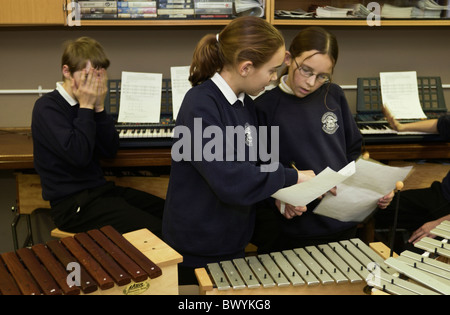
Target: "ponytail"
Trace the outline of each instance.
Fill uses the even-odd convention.
[[[247,16],[234,19],[218,34],[209,34],[204,36],[197,45],[193,55],[189,79],[193,86],[200,84],[214,75],[214,73],[219,72],[226,66],[234,66],[243,61],[248,60],[252,62],[254,67],[257,68],[269,61],[279,48],[285,45],[284,38],[278,30],[264,19],[251,16]]]
[[[221,70],[223,66],[223,61],[220,55],[217,39],[215,34],[208,34],[203,37],[197,45],[193,55],[193,59],[191,64],[189,80],[193,86],[199,85],[200,84],[208,79],[213,76],[216,72]]]

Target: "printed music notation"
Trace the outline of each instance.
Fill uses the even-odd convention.
[[[122,72],[120,103],[118,122],[125,123],[157,123],[160,121],[161,105],[162,74],[131,72],[126,72]]]
[[[189,80],[188,81],[189,76],[190,66],[181,66],[179,67],[171,67],[171,75],[172,97],[173,120],[176,120],[178,113],[185,95],[190,88],[191,88],[191,84]]]
[[[419,98],[417,79],[417,75],[415,71],[407,71],[403,72],[380,72],[380,78],[381,92],[383,103],[389,110],[396,119],[426,119],[427,117],[423,111]]]

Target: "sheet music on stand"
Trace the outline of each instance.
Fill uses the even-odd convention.
[[[160,123],[161,106],[162,74],[156,73],[127,72],[123,71],[122,74],[121,86],[120,105],[118,117],[118,122],[123,123]]]
[[[179,67],[171,67],[171,76],[172,98],[172,102],[173,120],[176,120],[178,113],[185,95],[192,86],[189,80],[189,76],[190,66],[181,66]]]
[[[402,72],[380,72],[380,82],[382,99],[384,106],[388,108],[392,115],[397,119],[426,119],[427,117],[424,112],[420,103],[418,90],[417,77],[417,73],[414,71],[406,71]]]

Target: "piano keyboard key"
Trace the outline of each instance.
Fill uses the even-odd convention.
[[[143,129],[139,128],[135,129],[123,128],[125,129],[119,129],[119,138],[123,139],[132,138],[172,138],[173,136],[173,128],[147,128]]]
[[[376,134],[388,135],[392,134],[393,135],[425,135],[430,133],[414,131],[401,132],[391,129],[387,123],[380,123],[368,122],[364,123],[362,122],[358,122],[358,127],[360,130],[361,134],[366,135],[378,135]]]

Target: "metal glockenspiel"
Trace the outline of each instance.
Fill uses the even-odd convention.
[[[427,251],[421,255],[410,251],[401,252],[400,256],[390,257],[385,261],[387,265],[394,269],[398,272],[399,276],[387,282],[380,276],[376,276],[368,283],[385,292],[392,294],[400,294],[411,295],[418,294],[425,295],[450,294],[450,264],[440,261],[439,258],[443,258],[447,261],[450,256],[450,245],[446,242],[450,235],[450,221],[445,221],[430,232],[445,239],[441,241],[426,236],[416,243],[415,247]]]
[[[214,295],[243,295],[254,294],[258,295],[273,294],[365,294],[364,289],[367,285],[365,279],[371,274],[372,269],[379,268],[387,275],[393,274],[394,270],[385,264],[381,256],[359,239],[352,239],[347,241],[335,242],[327,244],[277,252],[209,264],[204,268],[196,269],[196,274],[199,284],[201,294]]]

